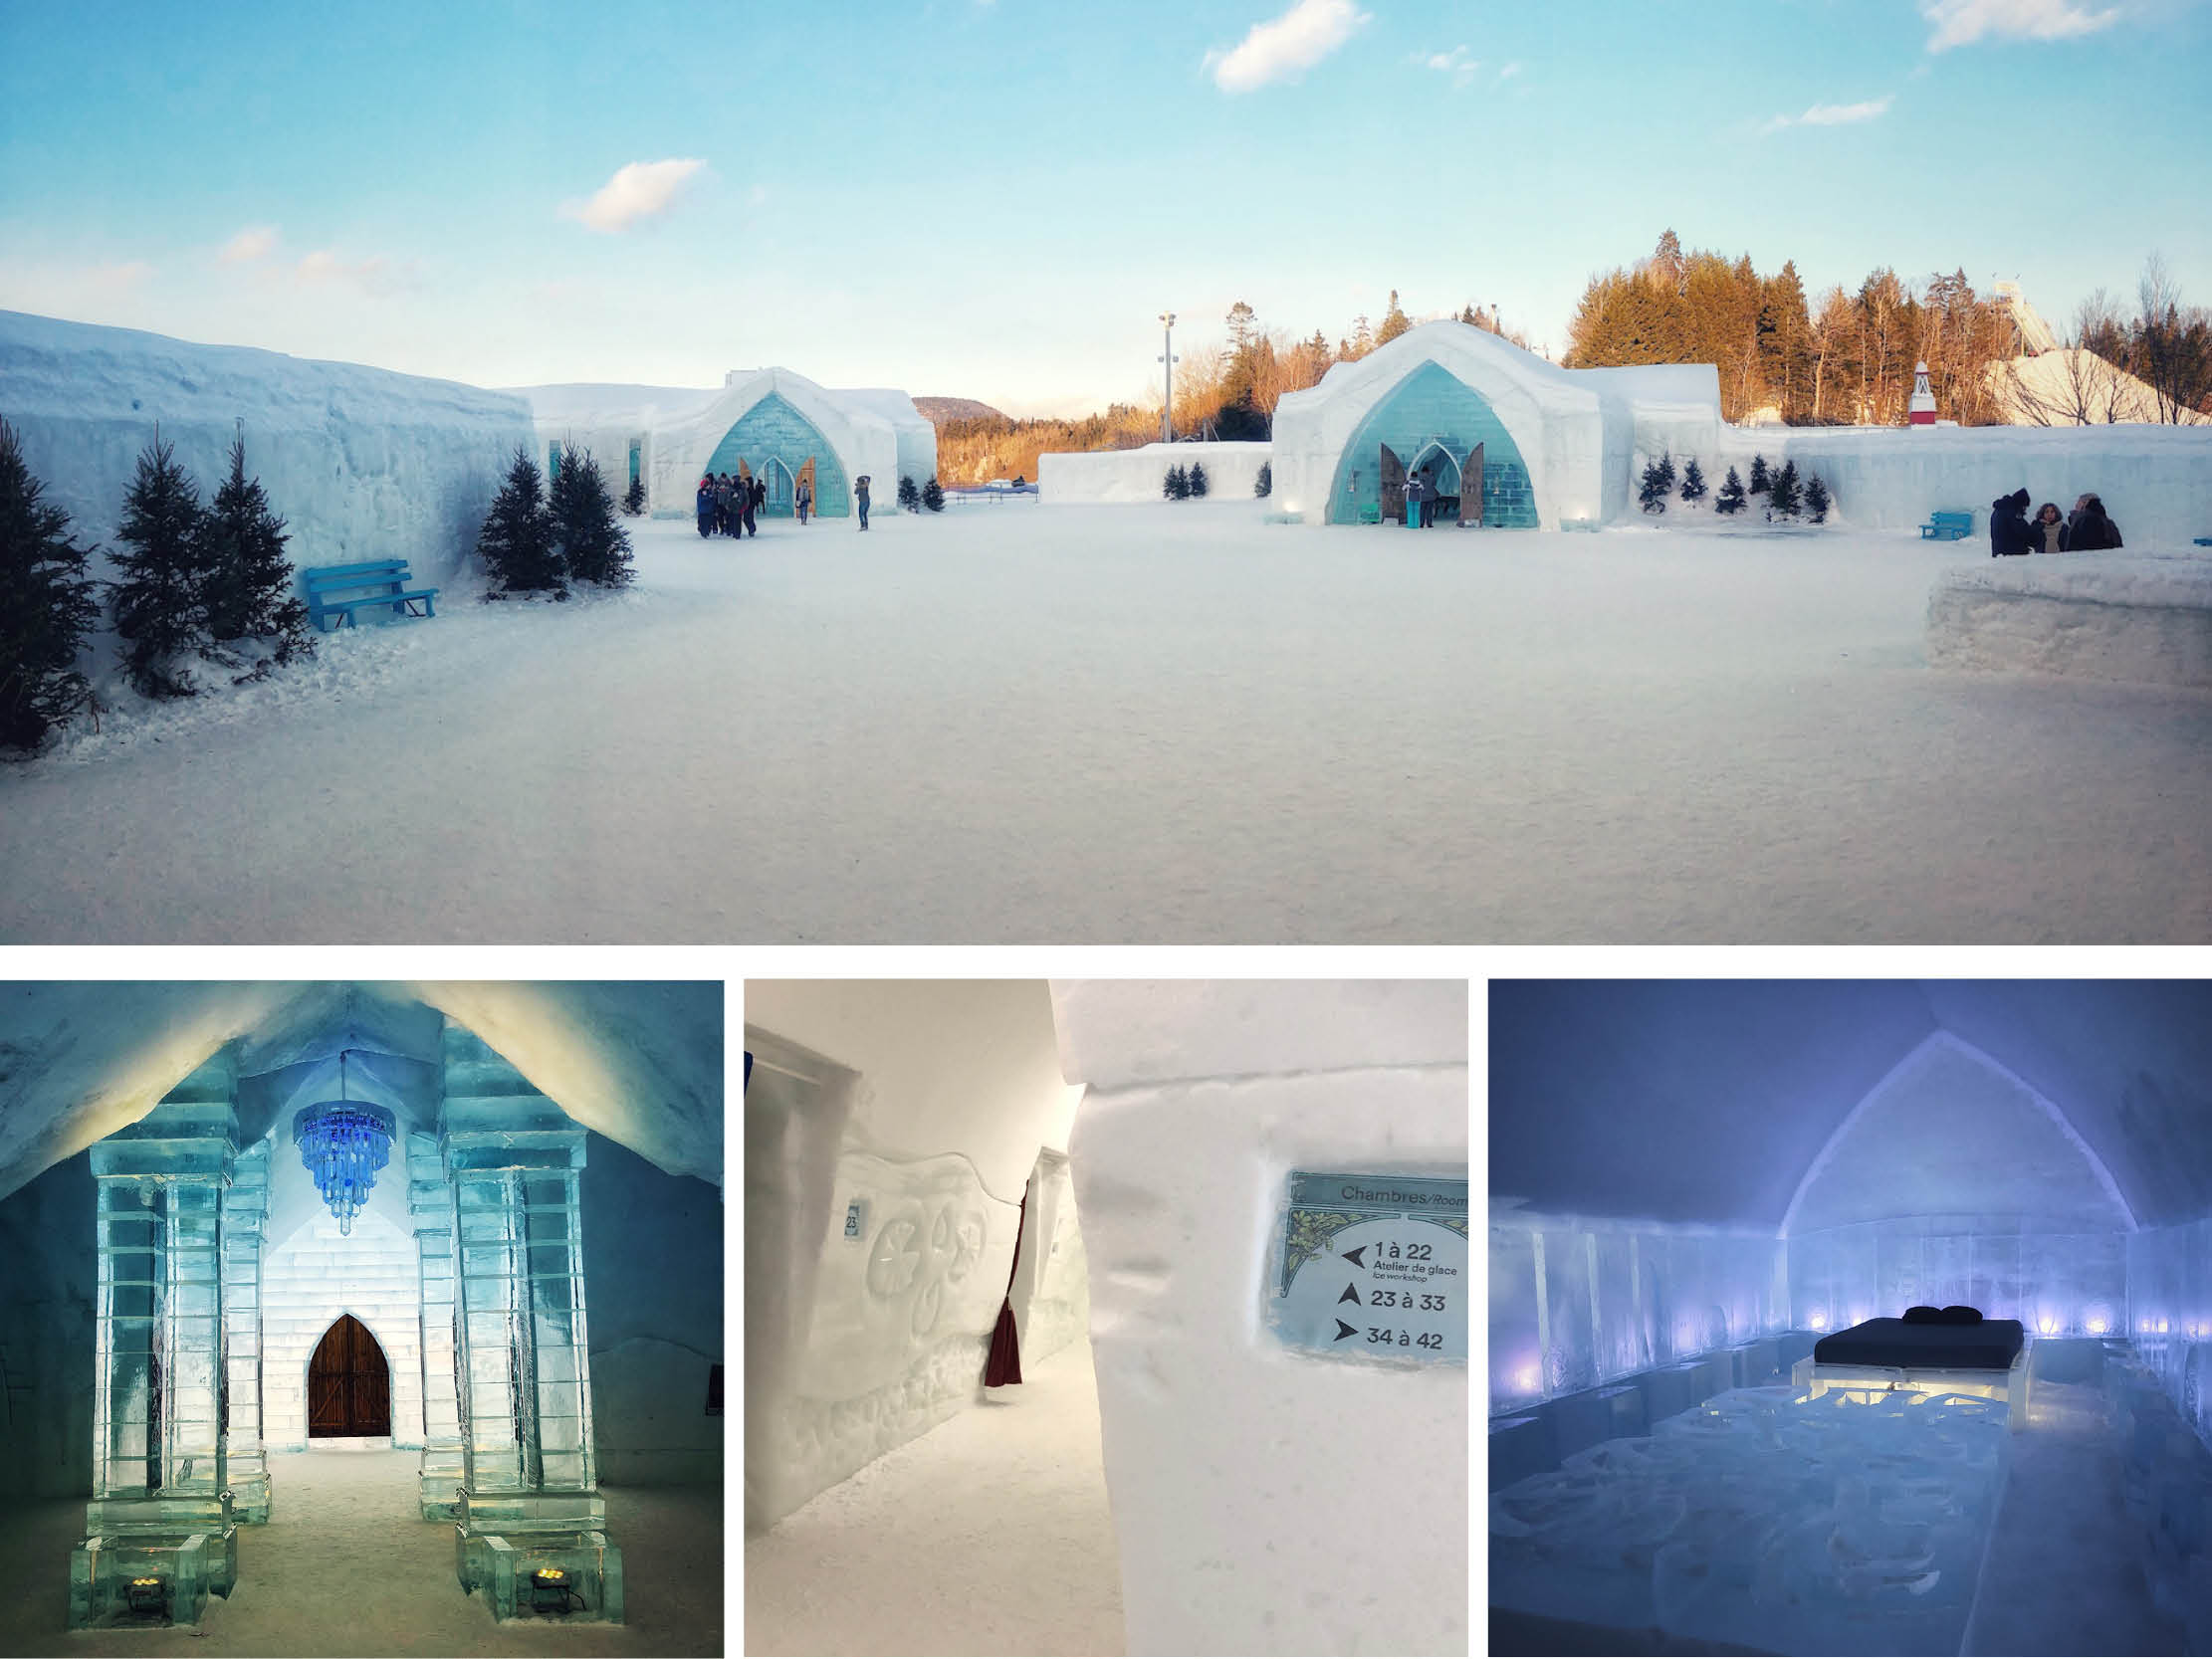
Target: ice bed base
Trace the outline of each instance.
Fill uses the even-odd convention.
[[[1792,1371],[1792,1383],[1799,1393],[1814,1397],[1841,1391],[1867,1403],[1880,1394],[1900,1393],[1919,1395],[1962,1394],[2003,1403],[2009,1428],[2018,1433],[2027,1423],[2030,1385],[2029,1345],[2024,1345],[2007,1368],[1889,1367],[1859,1364],[1821,1363],[1811,1356],[1798,1360]]]

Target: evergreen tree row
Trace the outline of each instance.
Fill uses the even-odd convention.
[[[1210,483],[1202,462],[1194,461],[1187,470],[1180,463],[1169,469],[1163,481],[1163,495],[1165,499],[1180,500],[1203,498],[1208,494]]]
[[[549,488],[529,451],[520,447],[480,531],[477,549],[493,582],[487,598],[543,592],[564,601],[571,582],[610,588],[626,587],[635,576],[629,534],[617,521],[613,499],[596,459],[587,451],[571,447],[560,453]]]
[[[1801,479],[1795,461],[1786,461],[1779,472],[1771,472],[1763,454],[1754,454],[1748,495],[1766,496],[1765,516],[1769,521],[1794,521],[1801,516],[1813,523],[1824,523],[1834,501],[1828,488],[1817,474]],[[1676,470],[1668,453],[1647,463],[1640,481],[1639,502],[1646,514],[1664,514],[1668,497],[1676,492]],[[1747,488],[1732,465],[1713,503],[1715,513],[1731,518],[1743,512],[1747,504]],[[1706,498],[1707,485],[1697,460],[1690,458],[1679,475],[1679,500],[1692,505]]]
[[[314,652],[304,603],[295,595],[284,520],[273,513],[258,479],[246,475],[243,436],[231,445],[229,473],[212,502],[202,505],[197,484],[157,438],[139,457],[117,533],[116,579],[105,585],[129,681],[144,696],[173,699],[197,693],[196,662],[234,669],[234,684],[261,679],[275,666]],[[53,726],[86,702],[91,691],[76,663],[102,612],[102,586],[87,573],[92,552],[69,535],[68,514],[43,499],[43,485],[25,465],[17,433],[0,421],[0,745],[29,750],[40,745]]]

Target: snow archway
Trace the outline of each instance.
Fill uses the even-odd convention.
[[[1339,456],[1329,495],[1328,522],[1359,522],[1365,511],[1382,506],[1382,451],[1387,447],[1408,472],[1416,458],[1441,453],[1449,461],[1455,481],[1459,466],[1478,444],[1484,447],[1483,524],[1493,527],[1538,528],[1539,515],[1531,472],[1513,435],[1487,398],[1436,361],[1426,361],[1406,374],[1368,412]]]
[[[757,400],[723,435],[702,471],[736,475],[742,466],[752,476],[765,476],[771,488],[763,511],[774,518],[792,513],[792,482],[811,460],[814,467],[814,513],[824,517],[846,517],[852,509],[843,460],[818,425],[778,392],[773,391]]]

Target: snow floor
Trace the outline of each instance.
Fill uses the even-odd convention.
[[[1117,507],[1005,506],[879,524],[772,521],[742,546],[667,520],[638,525],[640,589],[565,606],[445,600],[438,618],[333,635],[318,663],[283,681],[165,709],[124,711],[48,758],[0,770],[0,942],[2205,942],[2212,929],[2212,694],[2035,677],[1931,672],[1923,660],[1927,595],[1938,572],[1988,557],[1981,543],[1926,544],[1905,533],[1615,529],[1598,535],[1265,525],[1253,501]]]
[[[274,1453],[269,1458],[275,1509],[268,1525],[238,1529],[239,1582],[228,1599],[213,1597],[200,1627],[65,1632],[70,1553],[84,1535],[85,1500],[14,1500],[0,1507],[0,1556],[11,1564],[12,1579],[0,1626],[0,1654],[154,1655],[718,1655],[725,1651],[722,1488],[605,1488],[608,1533],[624,1553],[628,1624],[493,1621],[483,1598],[464,1595],[455,1576],[453,1524],[420,1519],[419,1451]]]
[[[1091,1347],[1085,1338],[1030,1367],[1022,1384],[989,1391],[984,1401],[876,1461],[746,1543],[744,1650],[749,1654],[894,1655],[1118,1654],[1126,1651],[1117,1548],[1109,1510]]]

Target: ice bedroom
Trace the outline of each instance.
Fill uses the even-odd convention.
[[[13,982],[0,986],[0,1553],[11,1568],[0,1604],[0,1654],[717,1654],[725,1651],[722,1409],[724,988],[723,983]]]
[[[1489,1642],[1493,1653],[1955,1654],[2155,1654],[2212,1652],[2212,981],[1494,981],[1489,989]]]
[[[746,1652],[753,1654],[1465,1654],[1468,1650],[1467,992],[1465,982],[754,981],[745,986]]]

